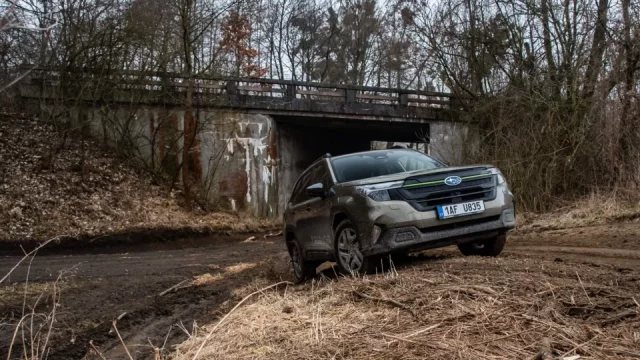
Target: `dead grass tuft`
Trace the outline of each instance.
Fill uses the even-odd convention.
[[[524,213],[518,215],[518,230],[524,232],[536,230],[548,230],[598,225],[640,219],[640,189],[631,192],[627,190],[623,191],[618,190],[608,191],[595,191],[583,199],[561,205],[553,211],[542,214]]]
[[[191,285],[195,286],[199,286],[210,285],[219,281],[223,279],[224,277],[221,273],[217,273],[213,275],[209,273],[205,273],[196,277],[191,283]]]
[[[605,268],[578,274],[572,267],[548,261],[455,258],[444,261],[435,260],[420,268],[406,269],[394,274],[330,280],[324,276],[302,286],[290,286],[285,289],[258,292],[257,299],[229,314],[224,324],[207,326],[200,333],[212,334],[198,355],[198,359],[327,359],[388,359],[392,358],[413,359],[530,359],[550,356],[561,359],[579,355],[581,359],[640,358],[640,307],[635,300],[640,286],[622,275],[617,284],[606,282],[610,275]],[[201,336],[184,342],[173,356],[178,359],[192,359],[205,339]],[[266,285],[264,281],[244,290],[245,295]]]

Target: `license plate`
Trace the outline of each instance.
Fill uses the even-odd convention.
[[[480,213],[485,210],[484,202],[482,200],[478,201],[474,201],[449,205],[441,205],[437,206],[438,218],[441,219],[445,219],[454,217],[470,215]]]

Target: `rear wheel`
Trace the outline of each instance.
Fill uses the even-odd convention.
[[[502,251],[505,245],[506,241],[506,234],[501,234],[497,236],[489,239],[461,244],[457,245],[462,254],[466,256],[471,256],[475,255],[482,256],[489,256],[494,257],[499,255]]]
[[[335,234],[335,252],[338,266],[341,272],[351,274],[364,274],[371,270],[376,260],[372,257],[364,257],[357,232],[350,220],[344,220],[337,226]]]
[[[291,259],[292,266],[294,273],[296,283],[300,283],[304,281],[308,278],[315,276],[317,267],[319,266],[321,262],[313,261],[306,261],[302,253],[299,243],[294,239],[287,241],[287,246]]]

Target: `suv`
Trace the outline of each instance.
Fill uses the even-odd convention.
[[[465,255],[498,256],[505,245],[507,231],[515,227],[515,206],[513,196],[500,171],[491,165],[456,167],[449,167],[420,152],[404,149],[395,149],[364,152],[333,157],[328,154],[315,162],[302,174],[296,183],[284,215],[284,234],[297,282],[315,274],[317,266],[326,261],[335,261],[341,271],[348,273],[362,273],[373,270],[382,255],[394,252],[407,252],[454,245]]]

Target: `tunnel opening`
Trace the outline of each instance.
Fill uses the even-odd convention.
[[[328,153],[335,156],[374,149],[383,149],[398,144],[421,151],[428,152],[429,135],[430,124],[422,122],[405,122],[374,120],[370,121],[347,119],[319,118],[307,118],[283,116],[273,116],[277,126],[279,157],[279,182],[278,186],[280,209],[284,209],[295,183],[304,170],[321,157]]]

